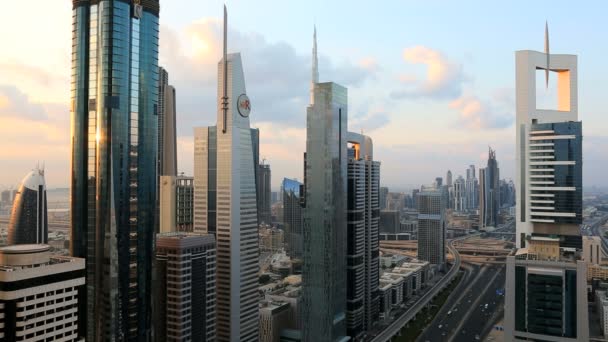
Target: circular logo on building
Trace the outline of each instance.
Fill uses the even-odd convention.
[[[251,106],[250,101],[247,95],[245,94],[241,94],[238,98],[237,102],[237,106],[239,114],[243,117],[248,117],[250,113],[251,109]]]

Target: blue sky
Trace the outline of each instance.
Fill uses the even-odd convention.
[[[374,140],[376,159],[382,161],[382,183],[398,190],[430,182],[450,169],[456,178],[468,165],[484,166],[488,144],[496,149],[502,177],[511,178],[514,173],[514,51],[522,49],[542,50],[545,20],[549,22],[551,52],[577,54],[579,58],[579,118],[584,121],[584,185],[605,185],[603,171],[608,165],[606,158],[608,111],[602,100],[608,87],[604,81],[608,75],[603,63],[608,53],[608,23],[605,19],[608,4],[601,1],[501,1],[244,1],[228,0],[230,36],[229,50],[242,52],[248,91],[253,107],[251,123],[261,129],[262,155],[271,165],[274,188],[283,177],[302,177],[301,157],[305,142],[305,108],[307,101],[313,23],[318,27],[321,81],[334,81],[349,87],[349,127],[353,130],[362,130]],[[69,179],[69,115],[68,111],[71,34],[71,6],[69,1],[38,1],[39,11],[33,11],[26,3],[12,2],[0,16],[0,146],[0,186],[15,184],[40,160],[46,160],[48,186],[67,186]],[[161,41],[160,62],[169,70],[171,83],[177,88],[179,169],[192,174],[192,127],[213,124],[215,120],[215,67],[218,59],[222,1],[161,1]],[[26,130],[24,134],[15,133],[15,126]],[[45,27],[43,40],[40,27]]]

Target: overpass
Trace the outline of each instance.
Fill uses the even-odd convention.
[[[451,282],[456,275],[461,265],[461,259],[459,254],[453,245],[454,242],[466,239],[480,234],[478,233],[472,235],[461,237],[451,240],[448,244],[448,249],[454,257],[454,263],[446,275],[427,292],[408,310],[405,312],[370,341],[375,342],[384,342],[391,341],[392,338],[400,334],[401,329],[411,320],[415,317],[418,312],[425,306],[429,304],[436,295],[446,286]]]

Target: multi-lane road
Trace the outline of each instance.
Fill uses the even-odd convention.
[[[407,323],[414,318],[419,311],[425,306],[432,301],[433,298],[455,277],[459,270],[461,265],[461,260],[458,251],[454,248],[453,243],[460,240],[465,239],[479,234],[475,234],[451,240],[448,244],[448,248],[450,252],[454,257],[454,262],[447,274],[428,291],[415,303],[405,312],[378,334],[370,341],[377,342],[384,342],[389,341],[392,337],[396,336]]]

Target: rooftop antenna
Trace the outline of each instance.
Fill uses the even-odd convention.
[[[222,99],[223,121],[222,131],[225,135],[227,129],[228,100],[228,88],[227,84],[228,80],[228,72],[227,49],[227,9],[225,3],[224,6],[223,41],[223,94]]]

